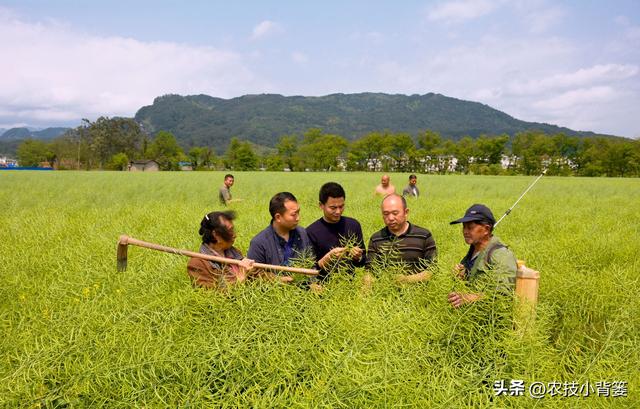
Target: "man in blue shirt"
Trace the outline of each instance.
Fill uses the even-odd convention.
[[[309,238],[304,228],[298,226],[300,215],[300,207],[294,195],[288,192],[281,192],[270,198],[269,211],[272,217],[270,225],[251,240],[247,257],[258,263],[289,266],[290,260],[310,246]],[[291,281],[291,277],[283,276],[280,281]]]
[[[319,194],[319,205],[324,215],[309,226],[306,230],[315,253],[317,263],[320,270],[319,279],[323,280],[328,277],[336,265],[338,260],[345,260],[350,267],[366,265],[364,251],[365,247],[360,223],[356,220],[342,215],[345,207],[345,192],[340,184],[333,182],[328,182],[321,187]],[[349,249],[345,248],[346,243],[350,245]]]

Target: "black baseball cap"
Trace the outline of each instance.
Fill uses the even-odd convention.
[[[496,221],[490,209],[484,205],[480,204],[474,204],[466,210],[464,217],[451,222],[449,224],[457,224],[467,222],[478,222],[484,224],[494,225]]]

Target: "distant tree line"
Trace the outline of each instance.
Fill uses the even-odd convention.
[[[44,162],[62,169],[99,169],[126,170],[131,160],[154,159],[163,170],[180,170],[180,162],[188,162],[194,170],[254,170],[327,171],[336,170],[359,171],[393,171],[397,172],[487,174],[536,174],[547,168],[549,175],[605,176],[640,176],[640,141],[620,138],[567,136],[563,134],[548,135],[541,131],[520,132],[512,137],[506,135],[482,135],[478,138],[464,137],[458,141],[442,138],[437,132],[425,131],[414,136],[406,133],[371,132],[351,142],[339,135],[324,133],[319,129],[310,129],[303,135],[282,135],[274,148],[261,151],[250,142],[232,138],[225,153],[218,157],[213,147],[192,147],[186,152],[180,147],[174,135],[162,130],[153,137],[147,135],[132,118],[100,118],[94,122],[86,120],[78,127],[48,143],[40,140],[27,140],[18,147],[18,161],[23,166],[36,166]]]
[[[178,170],[180,161],[190,161],[171,133],[163,131],[158,132],[153,138],[144,132],[135,120],[128,118],[112,118],[100,117],[94,122],[84,119],[79,127],[73,129],[48,143],[40,140],[27,140],[19,146],[17,152],[19,164],[23,166],[36,166],[45,162],[60,169],[92,169],[127,170],[130,161],[152,159],[157,161],[163,170]],[[213,153],[208,147],[194,151],[197,157],[193,160],[206,165]]]

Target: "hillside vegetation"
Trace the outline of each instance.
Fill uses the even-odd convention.
[[[59,127],[51,127],[40,130],[32,130],[26,127],[19,127],[0,131],[0,141],[6,141],[10,140],[31,138],[38,139],[49,139],[57,137],[65,133],[65,132],[71,128]]]
[[[434,93],[422,95],[393,95],[378,93],[362,93],[358,94],[334,94],[320,97],[286,96],[270,94],[247,95],[229,100],[202,95],[187,96],[167,95],[156,98],[151,106],[142,107],[134,117],[148,132],[168,131],[174,134],[183,147],[206,146],[226,147],[232,136],[266,146],[274,146],[282,135],[301,134],[311,128],[318,128],[329,134],[338,134],[351,141],[373,131],[388,131],[415,135],[426,130],[437,132],[446,138],[458,140],[464,136],[476,137],[483,134],[494,135],[504,134],[513,135],[520,132],[534,129],[549,134],[563,133],[569,136],[578,135],[594,135],[589,132],[580,132],[547,124],[527,122],[516,119],[502,112],[480,103],[461,100]]]

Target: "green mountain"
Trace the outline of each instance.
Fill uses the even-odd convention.
[[[302,134],[310,128],[319,128],[326,133],[340,134],[351,141],[369,132],[378,131],[404,132],[414,135],[427,129],[439,132],[444,138],[459,139],[466,135],[476,137],[482,134],[496,135],[505,133],[511,135],[524,130],[537,129],[550,134],[562,132],[568,135],[595,135],[590,132],[581,132],[548,124],[521,121],[481,103],[461,100],[432,93],[421,95],[392,95],[380,93],[360,93],[356,94],[334,94],[320,97],[286,96],[272,94],[248,95],[230,99],[224,99],[203,95],[184,96],[176,95],[166,95],[155,99],[152,105],[143,107],[136,113],[135,118],[149,132],[154,133],[161,130],[171,131],[184,147],[197,146],[215,146],[219,152],[223,151],[231,137],[235,136],[263,146],[274,146],[280,136],[287,134]]]
[[[3,129],[5,130],[0,129],[0,156],[7,156],[15,158],[17,154],[17,149],[19,145],[27,139],[34,139],[49,140],[62,135],[71,128],[59,127],[51,127],[40,130],[33,130],[26,127],[17,127],[19,128]]]
[[[6,130],[0,134],[0,140],[5,140],[25,139],[29,138],[38,139],[51,139],[61,135],[71,128],[57,127],[51,127],[40,130],[32,130],[26,127],[19,127],[17,128],[13,128]]]
[[[20,127],[18,128],[12,128],[5,131],[0,137],[1,138],[5,140],[16,139],[22,139],[30,137],[31,133],[31,132],[28,128],[24,127]]]

